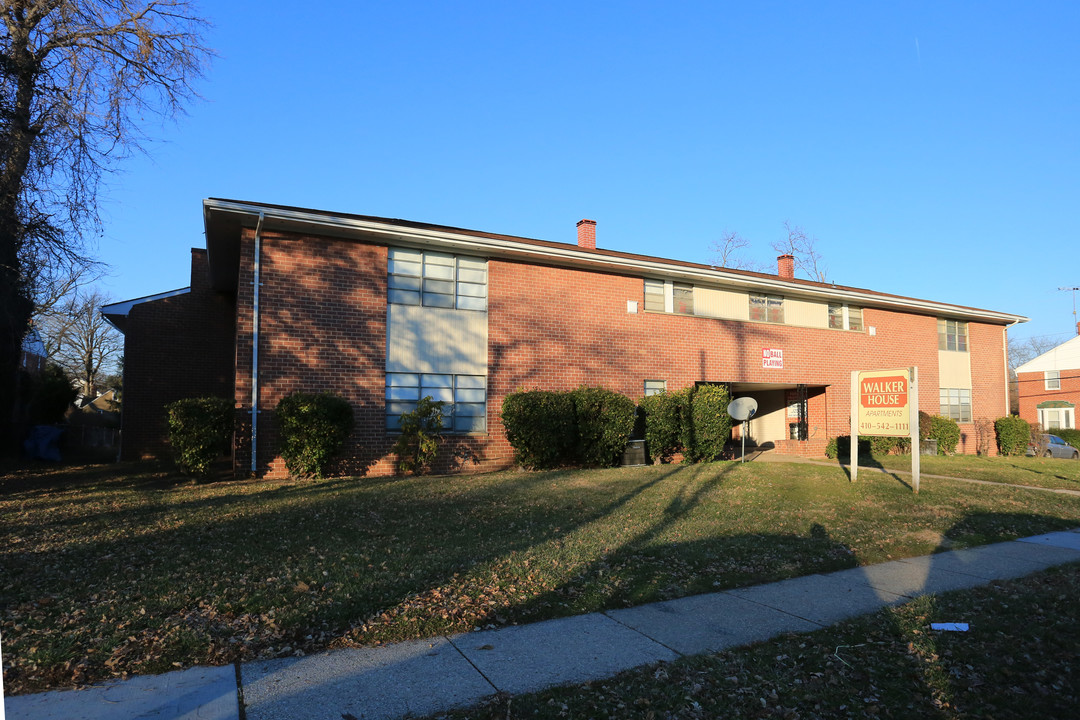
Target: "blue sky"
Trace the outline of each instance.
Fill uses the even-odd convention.
[[[733,230],[752,243],[747,255],[774,268],[773,242],[783,239],[786,220],[816,236],[832,282],[1029,316],[1012,334],[1066,340],[1074,333],[1072,295],[1057,288],[1080,286],[1080,6],[1076,2],[742,3],[702,2],[352,2],[331,6],[238,0],[203,7],[214,26],[207,39],[218,54],[187,117],[154,133],[148,156],[127,160],[107,190],[98,255],[113,268],[104,288],[116,299],[128,299],[188,285],[188,247],[203,247],[201,199],[223,197],[414,220],[549,240],[574,242],[579,218],[596,219],[598,247],[708,263],[713,242]]]

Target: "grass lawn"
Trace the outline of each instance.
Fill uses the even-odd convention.
[[[451,719],[500,720],[523,718],[622,718],[648,720],[663,718],[900,718],[913,720],[970,718],[1072,720],[1080,706],[1080,669],[1075,660],[1080,638],[1080,615],[1074,609],[1080,593],[1080,565],[1074,564],[1017,580],[972,590],[927,597],[809,634],[785,636],[744,648],[631,670],[611,679],[529,695],[498,698],[485,707],[450,714]],[[969,632],[935,632],[929,625],[936,622],[968,622]]]
[[[1048,488],[1080,491],[1080,461],[1054,458],[1014,457],[993,457],[962,455],[947,456],[921,456],[921,473],[928,474]],[[873,460],[861,460],[861,467],[883,467],[887,469],[911,471],[911,455],[876,456]]]
[[[0,475],[0,611],[6,693],[18,693],[72,685],[114,676],[430,636],[625,606],[1080,526],[1080,497],[945,480],[925,481],[917,497],[900,477],[873,473],[852,484],[841,467],[764,463],[717,463],[693,466],[412,478],[352,478],[302,482],[251,480],[198,484],[151,463],[9,471]]]

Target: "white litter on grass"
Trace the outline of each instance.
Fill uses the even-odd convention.
[[[966,632],[969,630],[969,623],[931,623],[931,630]]]

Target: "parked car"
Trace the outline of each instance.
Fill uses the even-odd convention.
[[[1057,436],[1053,435],[1042,435],[1042,443],[1046,448],[1042,453],[1042,457],[1050,457],[1070,459],[1080,459],[1080,451],[1073,447]],[[1034,456],[1038,453],[1038,446],[1032,442],[1028,447],[1027,455]]]

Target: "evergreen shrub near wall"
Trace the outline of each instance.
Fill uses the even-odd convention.
[[[1028,422],[1017,416],[1005,416],[997,419],[994,424],[998,450],[1001,455],[1008,456],[1025,455],[1031,438],[1031,429]]]
[[[954,454],[960,439],[960,431],[956,421],[939,415],[931,415],[929,419],[928,437],[937,440],[937,447],[938,455],[945,455]]]
[[[281,399],[275,411],[275,419],[281,434],[282,445],[281,454],[291,475],[295,477],[322,477],[330,460],[341,448],[354,427],[354,416],[352,407],[348,401],[331,393],[316,394],[295,392]]]
[[[607,467],[617,464],[633,431],[635,414],[635,405],[629,397],[601,387],[582,386],[570,392],[574,407],[577,432],[576,460],[582,464],[588,466]]]
[[[641,400],[640,405],[645,415],[645,438],[648,452],[651,458],[662,463],[670,463],[675,453],[681,451],[683,447],[681,436],[684,416],[689,404],[690,388],[675,392],[664,392],[645,397]]]
[[[870,436],[869,441],[871,449],[873,455],[906,454],[910,454],[911,450],[911,441],[909,437]]]
[[[514,449],[515,462],[529,469],[543,469],[556,467],[571,462],[574,449],[577,444],[577,431],[574,406],[570,393],[539,390],[513,392],[504,398],[501,413],[502,421],[509,442]]]
[[[727,408],[730,402],[730,395],[726,387],[715,385],[702,385],[694,388],[690,395],[690,424],[689,442],[685,449],[686,458],[693,462],[712,461],[720,458],[731,432],[731,419],[727,412]]]
[[[825,452],[826,457],[833,459],[839,459],[844,460],[850,458],[850,451],[851,437],[848,435],[833,437],[828,441]],[[870,438],[864,436],[860,436],[858,446],[858,453],[860,457],[870,457],[872,454],[872,446]]]
[[[170,444],[173,448],[175,460],[181,472],[203,477],[208,474],[213,462],[227,451],[233,430],[234,418],[233,400],[217,397],[186,398],[166,405]]]

